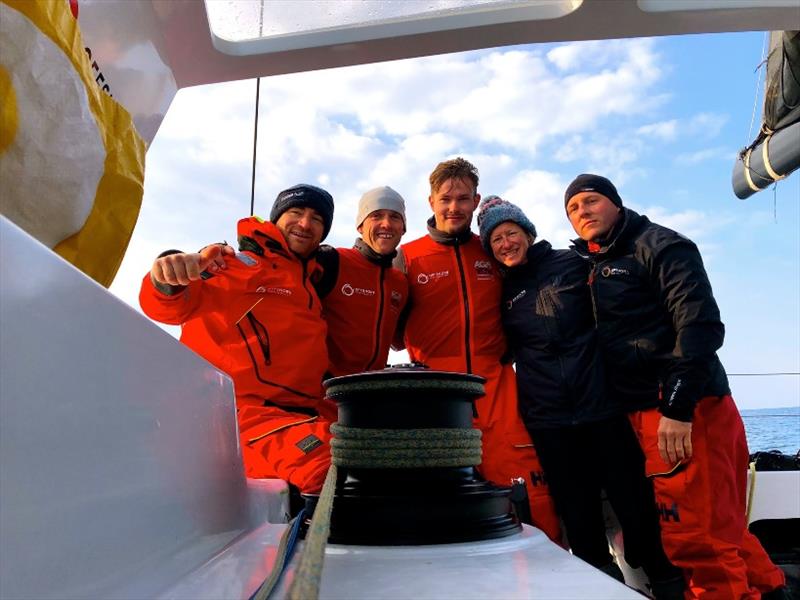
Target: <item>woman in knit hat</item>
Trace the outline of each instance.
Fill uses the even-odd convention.
[[[681,572],[668,561],[661,546],[659,526],[652,487],[645,477],[643,457],[635,435],[621,407],[605,394],[604,374],[597,353],[597,342],[588,285],[589,265],[571,250],[554,250],[546,240],[536,242],[536,228],[519,207],[494,195],[482,201],[477,219],[484,248],[502,265],[504,276],[502,307],[503,323],[516,364],[519,411],[536,447],[573,554],[620,580],[623,576],[609,552],[602,509],[601,490],[605,489],[623,530],[626,560],[632,567],[642,566],[650,579],[655,598],[682,598],[683,581]]]

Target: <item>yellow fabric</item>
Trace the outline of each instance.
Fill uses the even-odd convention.
[[[10,75],[7,70],[0,65],[0,155],[10,145],[16,134],[18,126],[18,119],[16,95],[12,84]]]
[[[138,217],[143,191],[145,144],[135,129],[131,117],[123,107],[101,90],[95,81],[76,19],[71,14],[68,2],[47,0],[0,0],[26,17],[66,55],[86,88],[90,108],[103,142],[106,154],[103,174],[99,182],[91,212],[80,230],[58,243],[53,250],[104,286],[110,285],[120,265]],[[6,129],[9,125],[5,107],[0,117],[3,139],[0,145],[0,154],[4,148]],[[6,92],[0,73],[0,97]],[[17,98],[17,102],[25,102],[25,98]]]

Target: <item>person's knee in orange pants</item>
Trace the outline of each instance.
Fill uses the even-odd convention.
[[[276,416],[259,422],[259,430],[244,429],[240,435],[246,476],[253,478],[277,478],[282,479],[295,486],[303,493],[319,493],[331,463],[329,422],[318,418],[275,410]]]

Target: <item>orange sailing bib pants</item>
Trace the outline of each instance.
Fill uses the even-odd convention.
[[[785,579],[782,571],[772,563],[757,538],[748,531],[746,520],[746,481],[749,455],[742,421],[731,395],[719,397],[707,397],[698,402],[692,423],[693,456],[687,464],[674,469],[659,457],[657,430],[661,416],[657,408],[631,413],[630,419],[646,457],[646,472],[653,480],[657,505],[661,520],[662,539],[665,552],[672,562],[683,570],[687,579],[686,599],[712,600],[757,599],[763,593],[785,584]]]

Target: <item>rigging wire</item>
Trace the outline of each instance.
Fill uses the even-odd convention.
[[[759,373],[728,373],[728,377],[736,377],[734,376],[745,377],[772,376],[800,376],[800,372],[761,372]],[[790,413],[786,414],[753,415],[741,414],[742,418],[785,418],[790,417],[795,418],[800,417],[800,414],[793,414]]]
[[[250,211],[250,216],[254,216],[254,203],[255,183],[257,152],[258,122],[260,88],[260,77],[256,79],[256,89],[255,112],[254,126],[253,143],[253,154],[251,174],[251,188]]]
[[[800,372],[754,372],[750,373],[727,373],[728,377],[737,376],[743,377],[746,376],[800,376]]]
[[[762,66],[766,72],[767,68],[767,55],[766,57],[769,36],[769,32],[765,32],[763,37],[762,48],[761,61],[756,68],[757,77],[754,95],[754,99],[751,117],[751,120],[745,145],[746,148],[751,144],[752,136],[752,131],[755,119],[755,116],[758,103]]]
[[[256,89],[255,110],[254,123],[253,146],[253,155],[251,173],[251,188],[250,211],[250,216],[254,216],[255,175],[256,177],[257,149],[258,126],[259,114],[260,84],[260,77],[256,77]],[[265,0],[261,0],[260,7],[259,30],[259,38],[263,37],[264,1]]]

